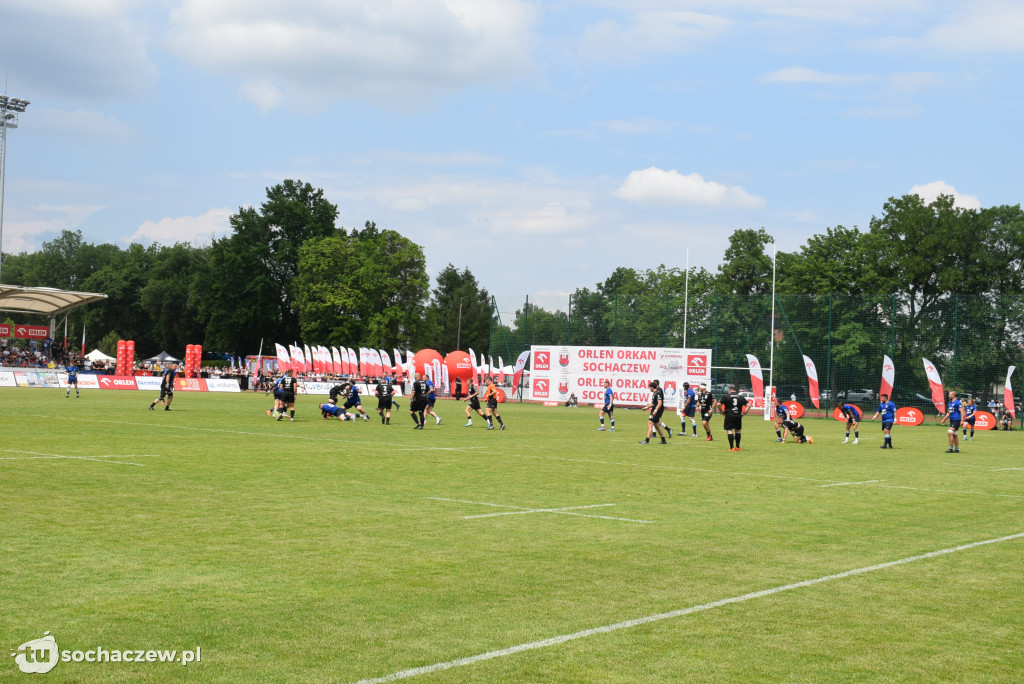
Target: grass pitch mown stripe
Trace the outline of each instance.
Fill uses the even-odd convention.
[[[382,684],[516,654],[520,652],[544,648],[588,637],[688,615],[727,605],[764,597],[787,591],[872,572],[927,559],[968,550],[981,546],[1024,538],[1024,532],[953,547],[820,577],[758,591],[686,608],[619,622],[483,653],[476,655],[395,672],[381,677],[359,680],[353,684]]]

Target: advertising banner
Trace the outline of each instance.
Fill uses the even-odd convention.
[[[22,339],[44,339],[49,337],[50,331],[48,326],[36,326],[17,324],[15,326],[15,338]]]
[[[206,379],[207,390],[211,392],[241,392],[240,386],[238,381],[233,379]]]
[[[575,393],[580,403],[595,403],[603,400],[603,384],[606,379],[611,382],[616,404],[626,406],[644,406],[650,398],[648,383],[653,379],[660,379],[667,407],[677,403],[677,391],[681,390],[683,382],[694,384],[710,381],[711,349],[616,347],[532,346],[531,351],[531,367],[530,400],[564,402],[570,393]]]
[[[9,338],[12,334],[12,326],[8,324],[0,324],[0,337]]]
[[[51,371],[44,371],[40,372],[34,371],[15,371],[14,376],[18,387],[59,387],[60,383],[57,372]]]
[[[922,410],[914,407],[902,407],[896,410],[895,416],[897,425],[908,426],[918,426],[924,423],[925,416]]]
[[[162,383],[162,377],[152,376],[136,376],[135,378],[137,389],[145,391],[159,391]]]
[[[0,372],[0,387],[16,387],[17,383],[13,372],[6,372]]]
[[[183,378],[179,377],[175,379],[175,391],[207,391],[206,380],[199,378]]]
[[[97,376],[98,384],[100,389],[115,390],[138,390],[136,378],[132,376],[103,375]]]

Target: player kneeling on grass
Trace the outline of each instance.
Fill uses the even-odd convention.
[[[882,421],[882,427],[884,436],[883,443],[880,448],[892,448],[891,435],[891,430],[895,420],[896,404],[890,401],[887,394],[880,394],[880,403],[877,411],[871,419],[873,421],[881,415]]]
[[[780,436],[776,441],[785,442],[792,433],[797,439],[797,443],[813,443],[813,439],[804,435],[805,429],[803,425],[795,421],[789,408],[783,403],[781,398],[775,397],[775,409],[776,425],[783,428],[784,432],[777,432]]]
[[[342,421],[354,421],[355,417],[347,413],[345,409],[334,404],[326,403],[319,405],[324,421],[334,417]]]
[[[946,453],[959,453],[959,438],[958,433],[961,422],[961,416],[962,404],[955,391],[950,390],[948,394],[949,400],[947,406],[947,410],[940,422],[940,425],[945,424],[948,419],[950,427],[947,431],[948,435],[949,447]]]

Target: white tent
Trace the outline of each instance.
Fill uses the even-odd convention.
[[[104,353],[97,349],[93,350],[84,357],[92,362],[101,361],[109,362],[112,361],[116,361],[116,358],[105,355]]]

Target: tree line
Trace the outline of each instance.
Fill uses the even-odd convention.
[[[337,225],[338,207],[325,198],[323,191],[301,181],[287,180],[266,190],[266,200],[258,207],[242,207],[230,217],[231,232],[200,248],[186,243],[117,246],[87,242],[80,231],[65,231],[33,253],[3,254],[3,279],[8,284],[104,293],[109,298],[74,311],[69,318],[69,343],[77,349],[84,324],[89,344],[111,354],[118,339],[134,339],[139,356],[150,356],[165,349],[180,356],[187,344],[203,344],[203,349],[236,355],[256,354],[262,338],[265,354],[276,343],[306,342],[328,345],[454,349],[457,337],[466,346],[486,349],[491,323],[490,296],[467,267],[461,271],[450,263],[438,273],[432,290],[422,247],[395,231],[379,228],[372,222],[351,230]],[[462,303],[461,322],[451,314]]]
[[[744,350],[759,351],[755,329],[769,325],[780,331],[780,350],[789,345],[819,352],[851,368],[882,353],[912,355],[931,350],[965,350],[996,363],[1019,357],[1024,337],[1024,215],[1019,205],[964,210],[947,195],[928,203],[915,194],[889,199],[867,228],[828,227],[795,251],[777,253],[777,319],[769,322],[773,238],[763,228],[734,230],[717,271],[660,266],[652,269],[617,268],[602,282],[575,290],[565,311],[524,304],[509,321],[498,321],[488,292],[469,270],[449,264],[430,283],[422,247],[397,232],[369,222],[358,228],[338,227],[339,208],[307,182],[287,180],[268,189],[260,207],[242,207],[230,217],[231,232],[206,246],[91,244],[77,231],[65,231],[33,253],[3,254],[3,273],[6,283],[106,293],[109,299],[75,311],[70,320],[73,332],[87,326],[90,341],[133,339],[140,354],[149,355],[165,349],[179,354],[190,342],[233,355],[256,354],[260,339],[266,343],[302,341],[328,345],[453,349],[457,346],[512,356],[532,344],[621,344],[712,347],[718,360],[739,361]]]

